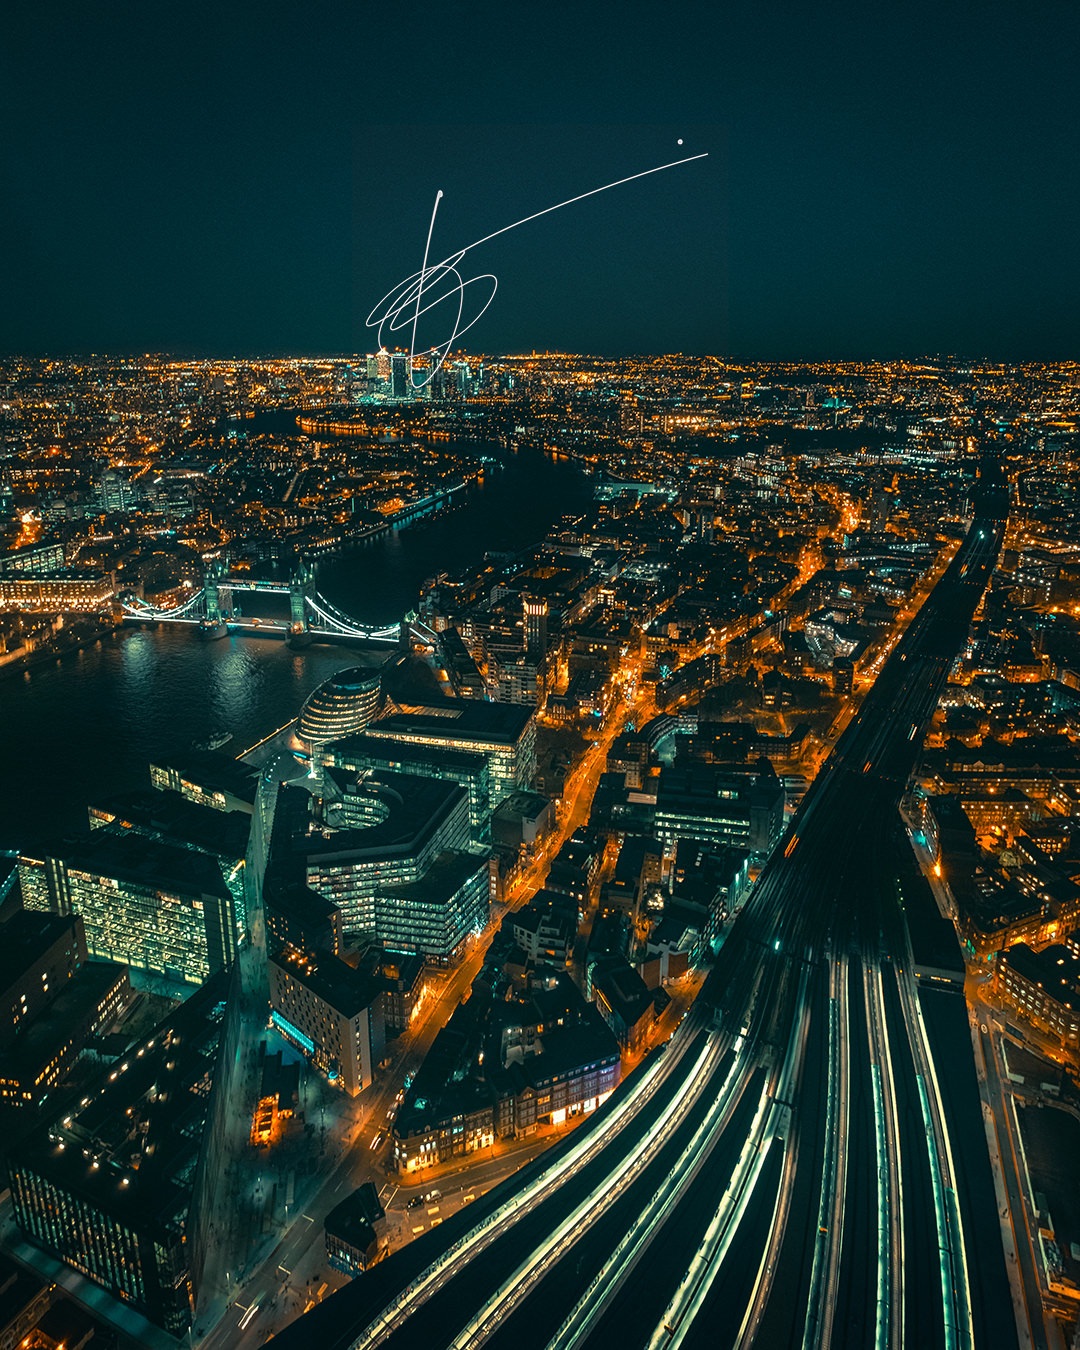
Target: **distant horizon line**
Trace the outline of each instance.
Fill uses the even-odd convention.
[[[712,360],[729,364],[766,365],[823,365],[917,363],[921,361],[983,363],[1013,366],[1032,365],[1074,367],[1080,365],[1080,357],[1001,356],[988,353],[961,353],[928,350],[887,355],[769,356],[701,351],[643,351],[612,353],[537,348],[531,351],[463,350],[455,355],[461,359],[525,360],[556,357],[608,361],[659,360],[669,359]],[[28,351],[8,350],[0,352],[0,362],[15,360],[44,361],[102,359],[143,360],[160,359],[215,362],[242,361],[346,361],[378,356],[378,352],[341,349],[312,350],[260,349],[212,351],[208,349],[161,348],[152,350],[96,349],[43,350]],[[393,348],[392,353],[408,352],[403,348]]]

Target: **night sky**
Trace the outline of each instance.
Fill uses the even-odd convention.
[[[420,266],[436,188],[442,190],[431,260],[558,201],[691,153],[710,157],[621,187],[514,230],[468,255],[468,274],[495,272],[500,291],[463,344],[473,351],[707,352],[756,358],[879,357],[946,351],[1006,359],[1078,357],[1080,184],[1080,23],[1072,0],[1034,4],[652,4],[394,3],[133,5],[39,2],[6,8],[0,51],[0,245],[6,274],[0,316],[0,350],[19,352],[319,353],[375,350],[363,320],[382,295]]]

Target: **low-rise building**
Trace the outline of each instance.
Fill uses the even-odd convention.
[[[361,1273],[377,1261],[381,1251],[379,1237],[384,1228],[385,1213],[373,1184],[367,1181],[326,1215],[324,1227],[327,1258],[332,1267],[351,1277]]]
[[[1050,945],[1037,952],[1021,942],[998,953],[995,965],[995,992],[1045,1032],[1059,1038],[1065,1047],[1075,1050],[1080,1046],[1080,950],[1075,943]]]
[[[623,958],[615,957],[597,964],[592,971],[591,982],[597,1008],[623,1052],[632,1055],[640,1054],[645,1047],[649,1031],[654,1019],[654,992],[648,988],[638,971]]]
[[[469,999],[458,1007],[434,1043],[398,1113],[393,1130],[395,1167],[408,1174],[479,1150],[502,1138],[518,1138],[532,1134],[541,1125],[560,1125],[599,1108],[619,1083],[621,1068],[619,1048],[595,1006],[585,1002],[565,972],[540,966],[517,983],[485,968]],[[510,960],[506,970],[522,968]]]

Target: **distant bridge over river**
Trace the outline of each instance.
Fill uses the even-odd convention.
[[[133,621],[190,625],[213,637],[234,630],[280,634],[285,637],[320,636],[398,643],[405,625],[421,643],[430,643],[433,637],[412,612],[396,623],[378,628],[362,624],[337,608],[314,588],[314,573],[306,562],[298,563],[288,581],[266,580],[229,572],[227,564],[218,561],[208,569],[203,586],[178,605],[168,607],[156,606],[131,594],[120,597],[126,617]],[[235,594],[242,592],[269,593],[289,600],[289,618],[278,619],[242,616],[235,606]]]

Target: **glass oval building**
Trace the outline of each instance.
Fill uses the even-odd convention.
[[[382,695],[380,670],[363,667],[352,667],[338,672],[318,686],[309,696],[302,708],[297,727],[297,735],[313,752],[328,742],[359,733],[366,727],[379,710]]]

